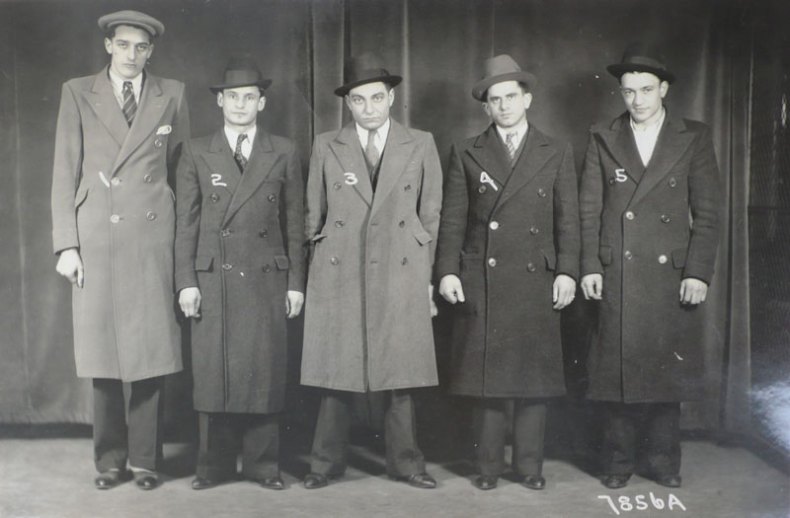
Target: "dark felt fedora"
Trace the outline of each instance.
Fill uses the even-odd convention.
[[[606,70],[619,80],[624,73],[631,72],[648,72],[654,74],[660,79],[671,83],[675,80],[675,76],[667,68],[662,54],[652,45],[641,42],[636,42],[628,46],[624,53],[620,63],[609,65]]]
[[[120,25],[128,25],[142,28],[148,32],[154,37],[161,36],[165,30],[164,25],[158,20],[149,15],[138,11],[128,10],[122,10],[101,16],[98,20],[98,26],[105,32],[114,27]]]
[[[344,97],[352,89],[367,83],[380,82],[386,83],[393,87],[397,86],[402,80],[401,76],[390,74],[381,64],[380,58],[376,55],[370,52],[366,52],[349,60],[344,68],[344,84],[333,91],[338,96]]]
[[[225,69],[222,83],[210,86],[209,89],[215,94],[229,88],[234,88],[248,86],[256,86],[264,91],[270,86],[272,81],[263,77],[256,63],[251,58],[245,57],[233,57],[229,62]]]
[[[488,89],[494,84],[505,81],[516,81],[526,83],[530,90],[538,83],[536,77],[532,74],[526,71],[522,70],[512,57],[506,54],[502,54],[493,57],[486,60],[484,67],[484,73],[483,78],[474,85],[472,91],[472,95],[476,100],[485,102],[485,96]]]

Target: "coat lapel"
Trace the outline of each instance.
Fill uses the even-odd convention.
[[[504,187],[496,205],[497,207],[503,204],[516,192],[532,180],[548,161],[556,152],[549,144],[549,142],[545,135],[537,129],[534,125],[530,125],[526,137],[526,141],[522,152],[517,163]]]
[[[375,194],[373,201],[372,214],[376,212],[392,190],[400,177],[408,167],[408,162],[415,150],[414,139],[408,129],[391,118],[391,124],[380,166]]]
[[[503,150],[504,149],[494,124],[491,124],[488,129],[477,137],[473,145],[468,151],[470,155],[486,174],[495,182],[500,195],[508,178],[510,166],[507,162],[504,155]],[[525,148],[522,152],[522,156],[526,154],[527,150]],[[483,184],[478,177],[477,181],[482,185]],[[490,183],[487,187],[491,188]]]
[[[269,135],[260,128],[258,128],[249,161],[237,186],[223,220],[223,225],[228,223],[239,209],[254,193],[271,172],[277,156],[273,151],[273,147]]]
[[[202,156],[209,168],[209,181],[212,186],[220,187],[226,190],[229,197],[234,194],[241,179],[241,175],[238,171],[238,167],[232,156],[232,154],[223,129],[221,129],[212,136],[208,151]]]
[[[119,148],[123,145],[129,132],[129,127],[123,115],[123,113],[115,97],[110,80],[107,74],[107,69],[105,68],[95,76],[94,82],[90,91],[87,95],[88,100],[96,116],[106,128],[108,132],[118,144]]]
[[[373,204],[373,192],[367,166],[363,155],[361,146],[356,131],[354,123],[352,122],[341,129],[334,140],[329,143],[330,148],[336,157],[343,170],[344,174],[349,173],[354,175],[351,180],[345,177],[343,179],[346,184],[356,178],[356,182],[351,184],[365,202],[370,206]]]
[[[613,121],[609,129],[599,132],[602,138],[606,147],[616,162],[621,165],[625,172],[634,183],[640,183],[644,170],[644,166],[639,155],[634,138],[629,126],[630,114],[626,112]],[[616,171],[608,171],[605,173],[609,176],[614,175]]]

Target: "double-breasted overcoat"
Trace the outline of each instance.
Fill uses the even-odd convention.
[[[195,409],[206,412],[265,413],[281,411],[284,402],[287,368],[286,291],[292,290],[304,292],[303,193],[302,172],[293,141],[257,129],[250,157],[242,175],[223,131],[190,141],[177,169],[176,288],[198,287],[201,293],[200,318],[192,320],[192,357]]]
[[[84,288],[73,287],[73,324],[77,374],[82,377],[119,379],[133,381],[175,372],[182,369],[180,333],[176,318],[173,284],[173,249],[175,224],[174,195],[168,183],[168,172],[173,170],[181,145],[189,136],[189,119],[183,83],[146,74],[134,123],[129,127],[113,91],[106,68],[96,75],[73,79],[63,85],[57,126],[52,189],[53,242],[56,253],[69,248],[78,248],[84,265]]]
[[[306,237],[313,247],[307,286],[301,383],[305,385],[357,392],[430,386],[438,384],[429,299],[429,291],[442,196],[441,167],[433,138],[429,133],[405,127],[393,120],[382,156],[374,193],[358,136],[353,122],[340,130],[321,134],[316,138],[311,158],[306,193]]]
[[[565,393],[560,332],[560,313],[552,308],[552,291],[555,275],[563,274],[578,278],[579,238],[577,183],[571,147],[547,136],[531,124],[520,157],[513,168],[493,123],[485,132],[453,146],[445,188],[436,264],[438,279],[451,273],[460,277],[466,301],[453,306],[452,354],[450,392],[461,395],[496,397],[547,397]]]
[[[629,114],[625,113],[611,123],[593,126],[585,159],[580,190],[580,207],[582,238],[581,274],[599,273],[603,275],[603,297],[599,307],[599,321],[588,358],[589,398],[630,403],[692,400],[701,397],[703,390],[701,335],[703,322],[698,307],[681,305],[679,294],[682,278],[695,278],[710,283],[716,256],[721,205],[717,165],[709,129],[699,122],[667,115],[647,168],[642,163],[629,122]]]

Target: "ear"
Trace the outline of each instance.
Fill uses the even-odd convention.
[[[531,93],[529,92],[528,92],[524,94],[524,106],[525,110],[529,109],[530,106],[533,98]]]
[[[224,97],[222,92],[218,92],[217,95],[216,99],[217,101],[217,105],[221,108],[223,107],[224,103]]]
[[[350,97],[347,93],[344,97],[344,99],[345,103],[349,110],[351,110],[352,109]]]
[[[393,105],[395,97],[394,88],[390,88],[388,94],[388,103],[390,107]]]
[[[105,49],[108,54],[112,54],[112,42],[110,39],[105,37],[104,41]]]
[[[491,117],[491,112],[489,106],[487,102],[483,102],[482,105],[481,104],[483,110],[490,119]]]
[[[147,58],[145,59],[150,59],[151,55],[152,56],[154,48],[154,44],[152,41],[149,45]]]
[[[258,112],[262,112],[263,111],[266,104],[266,98],[265,96],[261,96],[258,102],[257,110]]]
[[[661,81],[659,88],[660,96],[663,99],[666,95],[668,91],[669,87],[669,83],[666,81]]]

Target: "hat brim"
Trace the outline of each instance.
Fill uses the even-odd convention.
[[[343,85],[334,90],[335,96],[344,97],[350,90],[368,83],[381,82],[388,84],[392,87],[394,87],[401,83],[403,77],[396,75],[383,75],[362,79],[349,83]]]
[[[495,84],[506,81],[514,81],[526,83],[529,89],[534,88],[537,84],[537,78],[531,73],[524,71],[516,71],[485,78],[474,85],[472,91],[472,97],[481,102],[486,102],[485,96],[488,89]]]
[[[651,73],[656,76],[662,81],[666,81],[670,84],[674,82],[675,78],[674,74],[666,70],[642,64],[632,64],[618,63],[607,66],[607,70],[611,75],[620,80],[623,74],[630,72],[646,72]]]
[[[238,88],[248,86],[256,86],[261,89],[264,90],[268,89],[272,82],[272,80],[268,79],[264,79],[262,80],[253,82],[249,82],[231,83],[216,85],[209,86],[210,91],[215,94],[221,92],[226,89]]]

